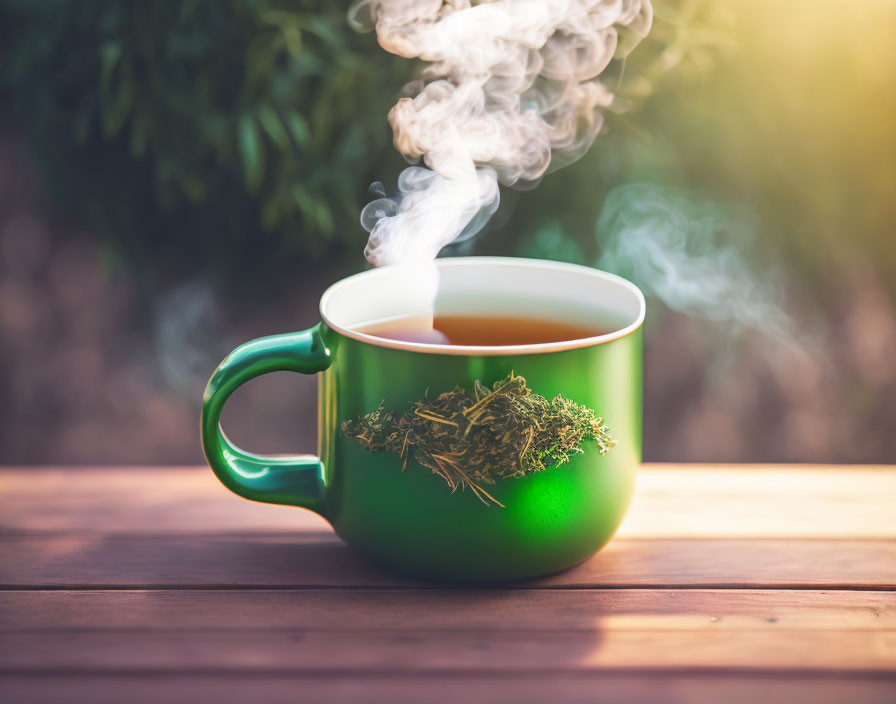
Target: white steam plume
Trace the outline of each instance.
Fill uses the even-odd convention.
[[[499,186],[533,187],[547,172],[566,165],[583,156],[603,126],[603,111],[614,98],[598,78],[612,58],[624,56],[651,29],[652,9],[649,0],[356,0],[348,14],[356,29],[375,29],[381,47],[395,54],[429,62],[422,79],[405,86],[405,94],[388,113],[396,147],[412,164],[422,159],[427,168],[412,165],[400,175],[398,196],[371,201],[362,211],[361,222],[371,234],[364,254],[375,265],[431,261],[445,245],[474,236],[499,206]]]
[[[608,195],[597,224],[597,234],[603,249],[596,266],[631,278],[647,295],[656,297],[672,309],[689,315],[760,331],[791,345],[797,344],[790,318],[780,305],[779,271],[765,249],[757,246],[755,221],[747,214],[712,202],[691,200],[685,193],[651,183],[635,183],[614,188]],[[764,255],[767,261],[756,261]]]

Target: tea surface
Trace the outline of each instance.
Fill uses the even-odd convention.
[[[433,329],[420,325],[419,320],[401,320],[359,327],[357,331],[387,339],[409,342],[463,346],[504,346],[548,343],[575,340],[605,334],[613,329],[609,327],[589,326],[541,319],[485,316],[437,316],[433,319]]]

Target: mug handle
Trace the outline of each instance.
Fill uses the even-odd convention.
[[[211,377],[204,392],[201,415],[201,434],[203,447],[208,463],[223,484],[236,494],[252,500],[276,504],[292,505],[319,510],[324,494],[323,464],[319,458],[311,455],[277,456],[258,455],[244,451],[231,443],[220,428],[220,415],[226,401],[239,386],[256,377],[275,371],[292,371],[310,375],[327,369],[331,363],[331,354],[321,338],[320,324],[305,331],[269,336],[250,341],[236,348],[223,360]]]

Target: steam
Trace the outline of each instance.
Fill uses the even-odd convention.
[[[397,55],[429,62],[422,79],[405,86],[405,94],[388,113],[396,147],[412,165],[422,160],[425,166],[410,166],[400,175],[397,195],[387,198],[381,184],[373,185],[381,197],[363,209],[360,221],[371,234],[364,254],[373,265],[422,263],[434,259],[443,246],[475,236],[496,210],[500,199],[499,185],[533,188],[545,174],[573,162],[585,153],[603,127],[603,110],[614,101],[611,93],[598,79],[611,60],[625,55],[649,32],[653,14],[649,0],[356,0],[349,12],[350,22],[360,30],[375,29],[381,47]]]
[[[725,321],[768,334],[786,343],[794,342],[789,317],[780,307],[777,270],[772,263],[754,261],[761,248],[755,246],[755,224],[747,215],[711,202],[695,202],[680,192],[648,182],[616,187],[608,195],[597,224],[597,232],[604,250],[596,266],[630,277],[648,295],[653,295],[675,311],[719,322]]]
[[[212,285],[201,276],[182,282],[167,289],[160,294],[155,304],[153,330],[156,356],[163,378],[171,388],[199,395],[207,380],[209,369],[214,368],[224,350],[231,348],[235,343],[226,332],[226,327],[219,300]]]

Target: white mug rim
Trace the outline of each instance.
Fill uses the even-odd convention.
[[[467,256],[437,259],[435,263],[438,268],[489,266],[508,266],[570,272],[592,276],[613,283],[633,294],[638,304],[638,312],[633,321],[627,325],[611,332],[591,337],[547,343],[496,346],[451,345],[411,342],[383,338],[336,324],[327,313],[327,305],[332,297],[340,288],[351,285],[359,279],[381,275],[393,267],[380,267],[361,272],[339,280],[326,289],[320,300],[320,314],[324,324],[341,335],[373,346],[421,353],[468,356],[485,356],[531,354],[543,354],[590,347],[611,342],[632,334],[642,326],[646,311],[646,303],[643,293],[635,284],[617,275],[582,265],[528,258],[485,256]]]

